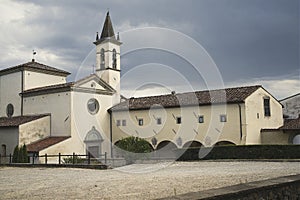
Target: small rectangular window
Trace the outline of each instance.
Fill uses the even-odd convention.
[[[162,122],[161,118],[157,118],[156,120],[158,125],[161,125],[162,123]]]
[[[182,122],[182,118],[181,117],[177,117],[176,119],[176,123],[179,124],[183,123]]]
[[[117,126],[120,126],[121,125],[121,121],[119,120],[117,120],[116,123]]]
[[[220,122],[227,122],[227,116],[225,115],[220,115]]]
[[[143,126],[143,119],[138,119],[138,124],[139,126]]]
[[[270,99],[268,98],[264,98],[264,115],[267,117],[271,116],[270,107]]]
[[[122,120],[122,126],[126,126],[126,120]]]
[[[202,115],[203,116],[199,116],[198,121],[200,123],[204,123],[204,116]]]

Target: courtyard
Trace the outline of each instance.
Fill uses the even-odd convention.
[[[78,169],[76,168],[22,168],[0,167],[0,199],[152,199],[192,192],[261,180],[290,175],[300,174],[300,162],[251,162],[247,161],[241,162],[224,162],[202,161],[200,162],[163,162],[152,164],[135,164],[113,169],[105,170]]]

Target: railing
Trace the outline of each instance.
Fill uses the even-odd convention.
[[[105,154],[98,155],[101,157],[97,158],[92,157],[90,153],[82,155],[73,153],[72,155],[67,155],[59,153],[58,155],[47,155],[49,154],[41,155],[36,155],[36,154],[28,156],[28,163],[33,164],[40,164],[42,163],[38,163],[37,160],[41,161],[41,159],[44,159],[44,163],[41,164],[48,164],[48,162],[49,158],[53,158],[57,157],[58,159],[58,163],[59,165],[64,164],[73,164],[71,165],[80,164],[86,164],[90,165],[92,161],[96,162],[100,162],[103,161],[103,156],[104,158],[104,163],[107,164],[107,152],[103,153]],[[0,153],[0,164],[10,164],[14,163],[13,160],[13,155],[11,154],[7,156],[2,156]]]

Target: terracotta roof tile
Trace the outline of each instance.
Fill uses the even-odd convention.
[[[282,130],[300,130],[300,118],[296,118],[298,119],[285,119],[284,124],[282,127],[279,128]]]
[[[74,86],[74,82],[69,82],[67,83],[59,84],[46,86],[42,87],[33,88],[28,90],[23,91],[25,92],[20,93],[25,96],[28,94],[37,93],[44,93],[42,94],[46,93],[46,94],[53,91],[69,91],[72,86]]]
[[[27,63],[21,64],[16,66],[4,69],[0,71],[0,75],[2,75],[12,73],[18,71],[25,70],[29,70],[43,72],[49,74],[54,74],[64,76],[66,76],[70,74],[69,72],[62,70],[46,65],[36,62],[29,62]]]
[[[61,136],[63,137],[49,137],[32,143],[28,145],[27,146],[27,150],[30,152],[38,152],[53,145],[63,141],[71,137],[65,137]]]
[[[9,118],[7,117],[1,117],[0,120],[0,127],[16,127],[23,124],[39,119],[50,115],[32,115],[30,116],[18,116]]]
[[[133,110],[148,109],[154,106],[161,106],[165,108],[185,106],[200,105],[204,105],[224,103],[242,103],[245,99],[259,88],[262,86],[256,85],[257,86],[240,87],[234,88],[230,88],[215,90],[207,91],[209,90],[177,94],[171,94],[158,96],[154,96],[135,98],[131,98],[115,106],[110,109],[112,111],[125,110],[129,110],[127,109]]]

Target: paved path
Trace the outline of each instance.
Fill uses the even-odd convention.
[[[112,170],[104,170],[53,168],[13,168],[5,167],[0,168],[0,199],[151,199],[170,196],[189,192],[198,191],[227,186],[242,183],[296,174],[300,174],[300,162],[205,162],[182,162],[132,165],[119,168]]]

